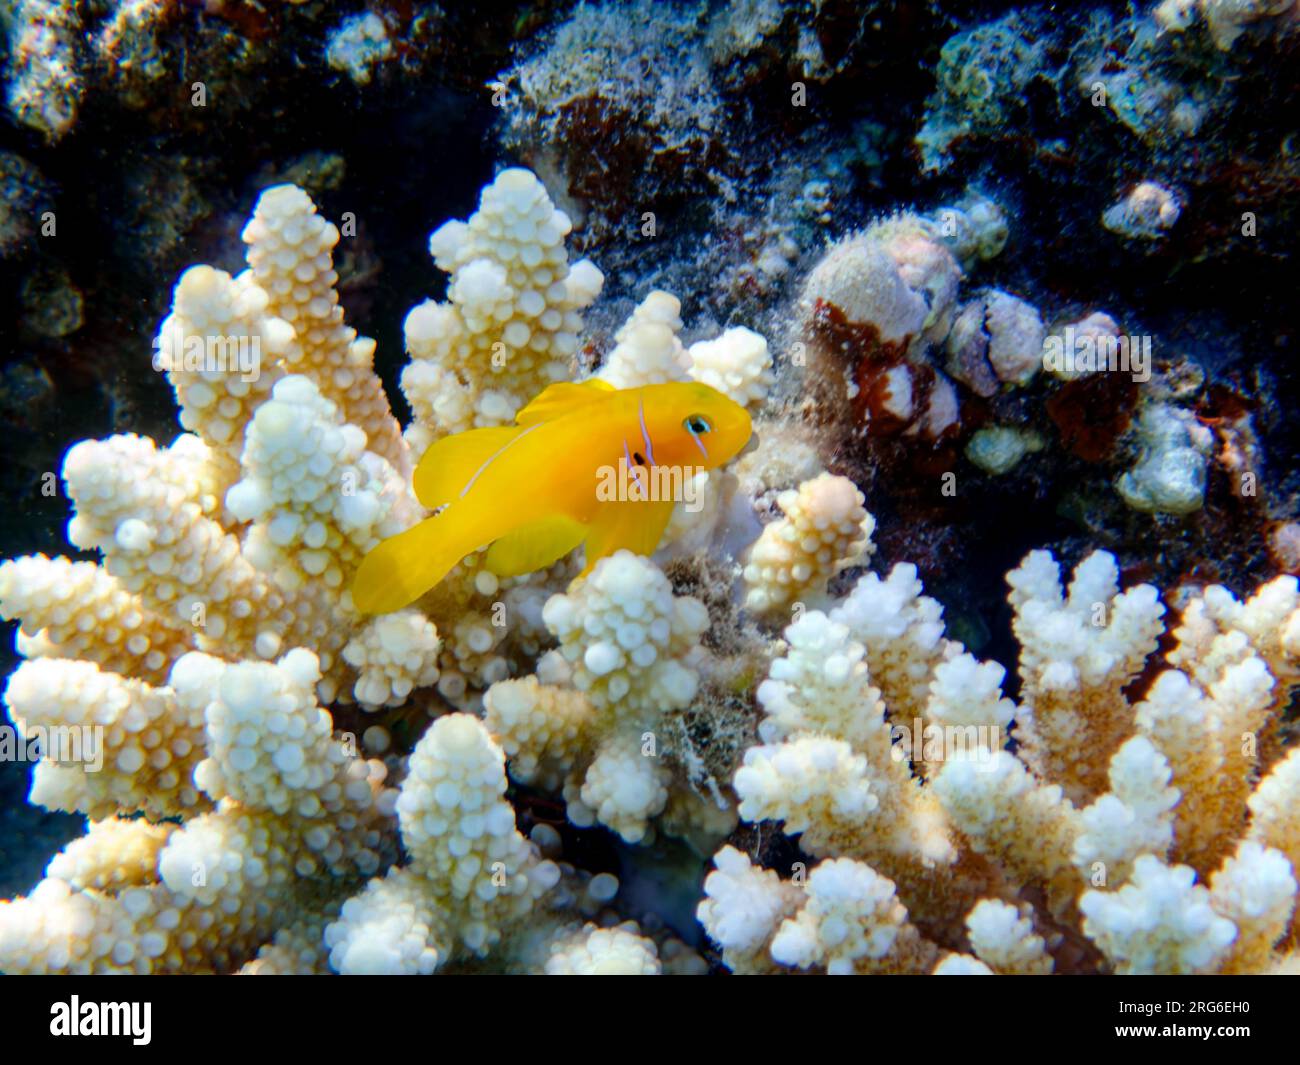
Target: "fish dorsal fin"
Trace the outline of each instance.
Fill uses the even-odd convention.
[[[602,380],[593,378],[579,383],[563,382],[550,385],[517,413],[516,424],[526,426],[555,419],[603,398],[615,390],[613,386]]]
[[[413,485],[417,498],[425,507],[436,508],[455,500],[475,475],[524,431],[517,426],[474,429],[437,440],[426,450],[413,475]]]

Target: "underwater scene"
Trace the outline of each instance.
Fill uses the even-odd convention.
[[[924,974],[957,975],[1300,974],[1300,432],[1300,1],[1207,0],[1001,4],[986,0],[503,0],[0,0],[0,619],[0,972],[7,974]]]

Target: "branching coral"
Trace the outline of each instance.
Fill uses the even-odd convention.
[[[486,688],[560,641],[533,676],[496,685],[486,715],[512,756],[516,775],[570,790],[574,820],[599,818],[634,839],[686,783],[685,753],[671,752],[665,715],[686,712],[700,692],[698,641],[710,622],[700,602],[675,594],[657,566],[628,554],[612,557],[566,594],[555,595],[573,571],[565,566],[503,583],[466,560],[427,605],[368,620],[354,611],[347,586],[363,553],[423,515],[408,487],[414,444],[476,424],[502,422],[545,385],[570,374],[582,309],[599,292],[600,274],[589,263],[568,267],[562,240],[569,226],[531,173],[511,169],[486,189],[473,219],[440,227],[430,245],[452,277],[449,304],[421,306],[407,322],[414,359],[403,380],[418,419],[403,437],[371,367],[374,346],[343,324],[331,254],[340,234],[293,185],[266,190],[244,232],[250,269],[235,277],[202,265],[182,274],[153,359],[175,387],[185,433],[167,448],[132,434],[76,444],[64,460],[72,544],[101,554],[99,564],[32,555],[0,566],[0,610],[21,622],[19,649],[30,659],[11,677],[5,697],[20,740],[39,753],[31,801],[94,817],[90,834],[57,857],[32,895],[0,906],[0,967],[7,971],[324,971],[427,971],[491,952],[545,895],[554,909],[538,942],[505,951],[509,966],[657,971],[656,947],[633,930],[584,932],[574,916],[574,890],[517,830],[505,795],[505,753],[474,716],[450,715],[424,730],[425,689],[473,706]],[[765,340],[733,329],[700,352],[700,372],[751,404],[762,398],[771,363]],[[378,722],[413,721],[424,734],[407,759],[392,757],[401,795],[384,785],[390,767],[365,759],[326,706],[355,701]],[[689,823],[698,799],[688,789],[671,804],[674,825]],[[729,829],[729,812],[699,810],[698,821]],[[410,863],[393,868],[399,827]]]
[[[547,384],[567,377],[582,326],[581,311],[597,297],[604,278],[589,260],[569,266],[563,243],[572,222],[552,205],[541,183],[528,171],[510,168],[484,189],[478,210],[467,222],[447,221],[430,238],[429,249],[438,267],[451,275],[446,303],[425,302],[411,312],[404,327],[411,363],[402,373],[402,388],[417,418],[408,434],[418,451],[437,435],[481,425],[502,424]]]
[[[345,884],[391,860],[393,847],[383,814],[392,797],[383,787],[384,766],[358,759],[332,738],[330,717],[314,701],[319,669],[315,656],[299,648],[276,663],[229,664],[199,653],[178,660],[165,696],[176,703],[178,720],[206,719],[206,756],[192,775],[215,808],[162,831],[143,820],[102,822],[52,862],[47,876],[29,897],[0,905],[0,957],[7,972],[162,972],[226,970],[248,958],[311,898],[314,876],[339,877]],[[119,799],[122,812],[148,807],[130,799]],[[169,747],[178,754],[190,747],[174,739]],[[151,779],[136,772],[133,780],[143,789]],[[73,771],[83,779],[95,779],[80,765]]]
[[[19,740],[38,744],[31,801],[91,817],[88,833],[56,856],[31,894],[0,905],[0,969],[11,972],[675,972],[701,965],[659,922],[630,923],[610,881],[564,865],[561,834],[541,819],[526,836],[516,813],[534,800],[579,827],[606,826],[629,848],[671,834],[715,857],[697,916],[738,972],[1255,972],[1283,965],[1294,947],[1300,760],[1279,724],[1300,674],[1300,590],[1281,577],[1242,602],[1221,587],[1186,590],[1171,633],[1154,586],[1122,587],[1116,559],[1098,551],[1079,562],[1067,587],[1050,552],[1033,552],[1009,575],[1012,628],[1020,644],[1018,700],[1004,695],[1004,669],[953,640],[912,564],[870,574],[875,523],[854,480],[821,470],[816,449],[769,400],[777,374],[765,338],[738,325],[686,347],[677,298],[651,291],[617,334],[596,374],[620,386],[691,378],[710,383],[760,415],[766,439],[737,472],[709,479],[702,515],[678,515],[655,559],[620,551],[577,580],[572,562],[503,581],[471,555],[427,598],[395,614],[362,619],[346,590],[360,558],[374,543],[424,517],[407,484],[423,445],[469,427],[504,424],[545,385],[576,375],[581,316],[602,282],[591,263],[567,264],[565,219],[530,172],[506,169],[484,192],[476,214],[437,229],[429,246],[450,279],[447,303],[424,302],[407,316],[404,384],[416,421],[400,432],[372,369],[373,346],[343,324],[331,254],[340,235],[294,186],[268,189],[244,231],[250,269],[234,277],[204,266],[183,273],[156,345],[187,431],[168,447],[132,434],[76,444],[62,466],[74,512],[68,538],[100,562],[32,556],[0,565],[0,611],[20,622],[21,664],[4,693]],[[1045,327],[1032,306],[994,290],[958,307],[959,266],[997,253],[1006,231],[988,202],[968,197],[950,233],[941,217],[895,216],[831,252],[805,288],[812,329],[825,324],[829,295],[860,312],[887,370],[940,374],[925,361],[964,327],[958,369],[982,365],[996,388],[1027,383]],[[798,856],[785,877],[725,841],[738,820],[781,822]],[[942,395],[932,389],[912,435],[937,445],[945,430]]]
[[[824,473],[792,490],[784,491],[776,500],[785,517],[768,524],[751,550],[745,564],[746,606],[757,613],[769,614],[784,610],[801,601],[806,606],[815,605],[825,594],[829,580],[838,572],[868,559],[873,549],[870,538],[876,524],[863,507],[863,496],[849,479]]]
[[[601,561],[586,580],[548,602],[542,617],[560,643],[557,659],[543,660],[538,673],[559,673],[566,681],[561,687],[538,683],[538,678],[502,682],[487,691],[487,723],[514,759],[523,780],[564,776],[569,819],[579,824],[604,823],[631,842],[643,838],[650,819],[664,811],[673,777],[664,722],[665,715],[686,709],[698,695],[701,657],[698,641],[710,622],[703,604],[691,597],[675,597],[665,576],[652,563],[624,551]]]
[[[451,714],[433,723],[413,752],[396,807],[411,864],[370,882],[363,893],[343,904],[340,918],[324,931],[333,966],[339,973],[431,972],[459,950],[481,955],[498,943],[504,926],[528,913],[535,901],[558,881],[559,869],[542,859],[515,828],[513,810],[503,799],[506,784],[503,755],[476,718]]]
[[[768,715],[735,780],[743,818],[782,821],[805,853],[824,860],[807,877],[785,882],[728,848],[719,853],[698,915],[733,967],[750,972],[788,966],[845,971],[844,955],[818,945],[816,927],[826,912],[814,882],[860,886],[854,899],[887,897],[878,876],[888,876],[901,904],[894,918],[839,916],[842,945],[910,928],[902,954],[852,950],[853,967],[879,955],[910,971],[1042,972],[1091,968],[1084,942],[1115,972],[1239,972],[1264,970],[1287,950],[1296,899],[1294,807],[1283,812],[1296,780],[1294,752],[1285,757],[1268,740],[1295,676],[1297,593],[1293,578],[1279,578],[1244,604],[1215,588],[1190,601],[1164,664],[1144,699],[1131,699],[1125,688],[1155,652],[1163,608],[1148,585],[1119,593],[1113,558],[1098,552],[1077,566],[1067,597],[1050,554],[1036,551],[1009,578],[1021,650],[1022,705],[1001,697],[1001,667],[977,661],[943,638],[936,612],[926,640],[908,643],[906,624],[882,625],[888,583],[869,575],[831,617],[812,612],[786,630],[789,652],[774,662],[757,695]],[[879,659],[881,677],[908,677],[876,686],[872,645],[888,644],[893,657]],[[893,599],[895,615],[918,601],[915,589]],[[1018,753],[1005,749],[1013,721]],[[864,933],[844,931],[865,919]],[[957,952],[934,966],[942,950]]]

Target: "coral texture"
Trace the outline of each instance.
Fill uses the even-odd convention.
[[[439,226],[428,243],[448,293],[409,312],[402,384],[414,421],[400,428],[374,369],[375,345],[344,324],[333,254],[341,235],[297,185],[267,188],[243,231],[249,268],[236,276],[202,265],[181,274],[153,353],[176,393],[183,432],[170,445],[130,433],[76,443],[63,460],[71,542],[98,562],[33,555],[0,564],[0,613],[20,624],[4,739],[36,757],[30,802],[90,819],[29,893],[0,904],[0,971],[19,973],[660,973],[700,971],[706,964],[636,889],[569,863],[600,830],[635,882],[646,856],[686,855],[653,891],[688,896],[720,965],[741,973],[1253,973],[1295,966],[1300,760],[1285,715],[1300,675],[1300,584],[1282,575],[1242,599],[1213,582],[1158,591],[1098,549],[1064,571],[1052,551],[1032,550],[1006,577],[1020,684],[1008,698],[1004,665],[972,654],[974,625],[947,624],[927,569],[896,559],[872,573],[878,527],[862,490],[800,421],[810,409],[837,441],[846,421],[938,458],[960,431],[958,386],[987,401],[1089,384],[1093,371],[1038,374],[1050,327],[1030,302],[994,287],[958,295],[963,272],[999,254],[1007,239],[1006,215],[975,188],[933,215],[896,214],[832,245],[802,284],[792,333],[814,358],[805,367],[747,326],[706,320],[688,345],[678,298],[650,285],[620,328],[583,332],[603,275],[565,249],[572,223],[532,172],[511,167],[487,185],[471,218]],[[524,577],[497,578],[474,551],[428,596],[395,614],[361,617],[348,588],[365,552],[425,516],[409,485],[426,445],[466,429],[504,425],[545,386],[595,375],[620,387],[689,379],[711,384],[754,412],[760,440],[735,466],[707,478],[698,512],[679,511],[655,554],[613,553],[581,578],[571,558]],[[937,169],[961,141],[995,125],[1039,50],[1025,46],[1016,14],[950,41],[926,144]],[[1184,517],[1204,505],[1211,419],[1145,396],[1118,492],[1137,511]],[[987,425],[970,443],[984,470],[1007,475],[1043,441],[1013,426]],[[712,20],[708,48],[747,55],[780,24]],[[555,40],[621,50],[583,8]],[[1097,312],[1076,323],[1089,337],[1115,336],[1115,321]],[[665,114],[657,129],[667,145],[690,133]]]
[[[698,916],[738,971],[815,967],[827,971],[1043,972],[1106,969],[1122,973],[1258,972],[1283,958],[1294,937],[1296,815],[1278,804],[1294,790],[1296,756],[1269,742],[1295,680],[1300,594],[1293,578],[1277,578],[1244,603],[1214,586],[1189,601],[1164,661],[1154,659],[1165,610],[1147,584],[1119,592],[1113,558],[1098,551],[1078,565],[1066,594],[1051,554],[1035,551],[1008,577],[1020,650],[1021,703],[1002,698],[1000,665],[979,662],[943,636],[936,611],[924,639],[907,612],[923,601],[918,586],[868,575],[830,616],[812,611],[786,629],[787,650],[757,690],[766,717],[734,780],[743,819],[778,821],[819,864],[793,884],[755,867],[732,848],[719,851]],[[1144,698],[1129,698],[1126,687],[1139,672],[1157,669]],[[836,913],[834,950],[819,941],[829,912]]]

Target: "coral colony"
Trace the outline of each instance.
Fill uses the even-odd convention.
[[[400,388],[411,418],[402,425],[375,370],[376,343],[348,326],[339,295],[340,230],[297,183],[265,186],[242,232],[243,272],[196,264],[180,273],[153,345],[139,338],[139,373],[165,373],[179,409],[175,438],[119,432],[68,447],[58,478],[70,507],[67,542],[0,564],[0,615],[19,624],[0,758],[31,762],[30,804],[85,816],[86,831],[53,856],[36,886],[0,905],[0,971],[7,973],[632,973],[1207,974],[1299,972],[1300,756],[1288,708],[1300,677],[1300,586],[1283,563],[1242,588],[1130,569],[1113,534],[1072,555],[1033,548],[1004,575],[1014,678],[944,606],[927,570],[945,550],[941,536],[897,530],[910,484],[1018,477],[1061,452],[1106,470],[1098,508],[1160,530],[1209,510],[1214,479],[1261,469],[1248,416],[1207,416],[1151,339],[1098,306],[1042,306],[980,278],[1015,238],[1016,214],[983,186],[830,233],[801,267],[796,237],[768,233],[749,292],[789,274],[784,317],[686,330],[696,293],[645,286],[620,326],[593,331],[607,286],[597,242],[578,245],[566,198],[595,182],[575,140],[585,71],[558,56],[688,48],[677,93],[697,85],[692,114],[724,106],[708,83],[712,61],[736,65],[810,13],[772,1],[666,44],[619,32],[608,7],[581,7],[513,75],[530,108],[503,135],[531,165],[500,166],[467,219],[442,222],[427,240],[447,293],[408,310]],[[655,467],[647,422],[596,485],[601,503],[677,501],[662,535],[584,566],[582,549],[503,576],[484,543],[409,607],[367,613],[352,598],[362,559],[433,514],[415,472],[425,451],[505,428],[548,388],[577,382],[605,396],[653,385],[707,385],[754,421],[750,444],[721,468]],[[1052,43],[1016,12],[949,36],[914,144],[919,167],[941,173],[973,142],[997,139]],[[1118,66],[1166,88],[1119,117],[1145,131],[1157,104],[1192,130],[1220,105],[1148,54],[1171,37],[1198,41],[1209,64],[1242,42],[1300,33],[1289,4],[1166,1],[1141,17],[1148,34]],[[13,30],[25,50],[6,102],[15,118],[55,143],[79,122],[87,74],[64,61],[76,20],[59,6],[24,0]],[[687,855],[685,920],[656,913],[615,877],[581,867],[564,840],[585,831],[629,855]],[[1092,225],[1130,247],[1155,248],[1185,223],[1189,194],[1152,179],[1117,188]],[[372,11],[340,19],[324,52],[330,67],[363,88],[405,60],[391,21]],[[709,185],[708,128],[686,118],[669,97],[649,117],[643,181],[673,152],[684,186]],[[796,35],[809,81],[844,70],[811,30]],[[1274,558],[1300,557],[1285,527],[1274,531]],[[1071,58],[1085,74],[1097,60],[1087,40]],[[549,157],[524,150],[534,137],[555,139]],[[148,5],[119,5],[119,32]]]

